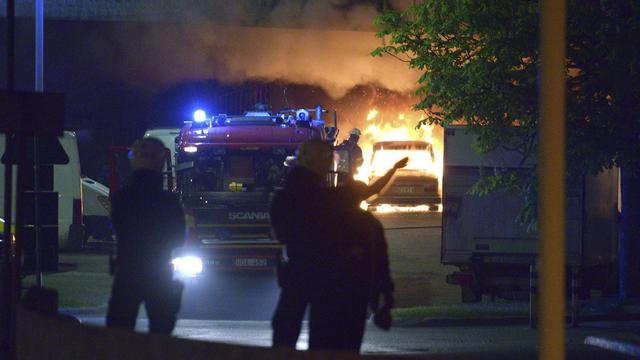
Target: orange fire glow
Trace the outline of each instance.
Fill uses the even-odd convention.
[[[439,193],[441,193],[443,165],[443,146],[441,132],[433,126],[426,125],[416,129],[417,125],[422,118],[419,112],[402,112],[391,115],[382,113],[376,109],[371,109],[368,114],[359,144],[363,151],[364,162],[355,177],[358,180],[368,183],[372,178],[382,175],[393,166],[395,162],[405,157],[409,157],[409,162],[406,169],[423,171],[427,174],[438,178]],[[374,153],[373,148],[374,143],[382,141],[425,141],[431,144],[435,155],[433,159],[424,151],[413,149],[385,151],[384,148],[379,150]],[[413,206],[395,206],[386,204],[376,206],[378,212],[416,212],[429,211],[428,204]],[[437,208],[441,211],[441,205]]]

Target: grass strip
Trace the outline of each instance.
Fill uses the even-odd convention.
[[[528,316],[528,304],[524,303],[480,303],[478,304],[458,304],[425,306],[421,306],[406,308],[400,308],[393,311],[394,320],[401,322],[416,322],[431,319],[487,319]]]

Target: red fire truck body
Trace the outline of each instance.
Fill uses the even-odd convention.
[[[272,271],[277,264],[282,248],[280,244],[271,237],[269,209],[272,192],[284,186],[284,179],[288,169],[284,164],[293,157],[298,146],[309,139],[320,139],[330,141],[328,134],[332,134],[335,128],[326,128],[322,119],[322,109],[298,109],[273,115],[267,112],[248,112],[240,116],[221,115],[186,123],[176,141],[177,157],[175,170],[177,190],[187,213],[188,245],[178,251],[173,267],[184,276],[197,277],[218,271]]]

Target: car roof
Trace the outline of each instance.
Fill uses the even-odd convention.
[[[429,150],[432,145],[425,141],[417,141],[413,140],[411,141],[385,141],[375,142],[373,145],[373,150]]]

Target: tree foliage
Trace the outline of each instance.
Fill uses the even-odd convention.
[[[539,16],[538,0],[460,0],[454,1],[424,0],[401,12],[387,12],[376,19],[383,44],[371,53],[376,56],[389,55],[407,62],[409,67],[421,70],[418,93],[420,100],[414,107],[427,113],[424,123],[447,126],[462,120],[479,139],[476,145],[478,152],[488,152],[500,145],[521,154],[523,163],[535,158],[538,114]],[[569,181],[616,166],[638,169],[640,162],[640,77],[640,14],[640,2],[632,0],[569,0],[568,5],[567,50],[567,169]],[[519,220],[535,226],[536,177],[534,167],[530,172],[514,173],[507,170],[484,178],[474,186],[473,192],[481,194],[504,188],[523,193],[528,201]]]

